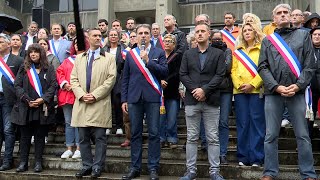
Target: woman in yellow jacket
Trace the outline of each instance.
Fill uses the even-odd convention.
[[[261,88],[263,81],[257,72],[257,68],[260,51],[261,42],[264,36],[260,28],[257,25],[248,23],[243,25],[239,34],[238,41],[239,41],[233,56],[231,75],[234,86],[233,90],[235,101],[236,120],[237,132],[237,156],[240,166],[250,165],[255,166],[259,166],[263,164],[264,156],[265,117],[264,116],[264,100],[262,96]]]

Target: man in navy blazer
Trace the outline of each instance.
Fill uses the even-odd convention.
[[[138,47],[131,50],[126,56],[123,74],[121,98],[123,113],[129,113],[129,116],[131,124],[131,167],[130,172],[122,177],[122,179],[132,179],[140,176],[142,157],[142,135],[144,112],[146,115],[146,121],[148,125],[148,131],[149,135],[148,144],[148,168],[150,175],[150,179],[155,180],[159,179],[158,174],[160,155],[160,105],[161,91],[160,80],[165,78],[168,74],[168,68],[164,51],[151,45],[150,41],[151,37],[151,27],[147,24],[142,24],[137,27],[137,33]]]
[[[65,39],[61,36],[62,32],[62,28],[60,24],[54,23],[53,25],[52,23],[51,29],[52,39],[49,41],[50,47],[51,52],[59,59],[60,63],[61,64],[64,60],[70,56],[70,54],[69,52],[72,42]]]

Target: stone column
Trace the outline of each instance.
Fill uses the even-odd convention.
[[[320,11],[320,1],[318,0],[310,0],[310,11],[313,12],[317,12],[319,15]]]
[[[111,24],[111,21],[115,19],[114,4],[114,0],[98,0],[98,16],[96,21],[98,21],[100,19],[106,19],[109,23],[109,28]]]

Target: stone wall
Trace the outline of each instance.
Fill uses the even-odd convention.
[[[23,14],[12,8],[5,3],[5,1],[1,0],[0,1],[0,13],[6,14],[12,16],[14,16],[21,20],[22,24],[25,30],[25,27],[27,27],[27,17],[23,15]]]

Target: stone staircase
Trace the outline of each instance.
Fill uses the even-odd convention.
[[[29,159],[29,171],[22,173],[16,173],[14,169],[0,173],[0,180],[23,180],[46,179],[76,179],[74,175],[77,171],[81,169],[81,160],[68,159],[64,160],[57,155],[65,151],[65,139],[64,134],[49,133],[49,138],[44,151],[43,165],[44,171],[40,173],[33,173],[34,157],[34,151],[32,146]],[[161,157],[159,173],[161,179],[166,180],[177,179],[185,173],[185,151],[182,146],[186,141],[186,128],[183,110],[179,115],[178,130],[179,144],[177,149],[162,148],[161,153]],[[107,156],[105,170],[100,179],[121,179],[121,176],[129,170],[130,164],[130,147],[126,148],[119,147],[125,139],[124,135],[118,136],[112,134],[108,136],[107,149]],[[283,180],[296,180],[300,179],[297,163],[298,155],[296,149],[296,143],[292,127],[286,127],[281,130],[279,141],[279,150],[280,172],[278,179]],[[259,179],[262,176],[263,167],[241,167],[237,165],[236,150],[236,145],[237,141],[236,134],[235,117],[230,116],[230,136],[228,152],[228,165],[221,165],[221,173],[226,179],[247,180]],[[198,165],[198,179],[208,179],[208,170],[209,166],[206,153],[200,150],[200,142],[199,140]],[[320,133],[318,129],[314,129],[313,149],[316,169],[320,174]],[[139,179],[148,179],[147,164],[147,140],[148,136],[146,128],[144,126],[143,140],[144,138],[143,149],[142,175]],[[16,142],[14,153],[14,168],[19,164],[18,142]],[[82,178],[85,179],[90,179],[90,176]]]

